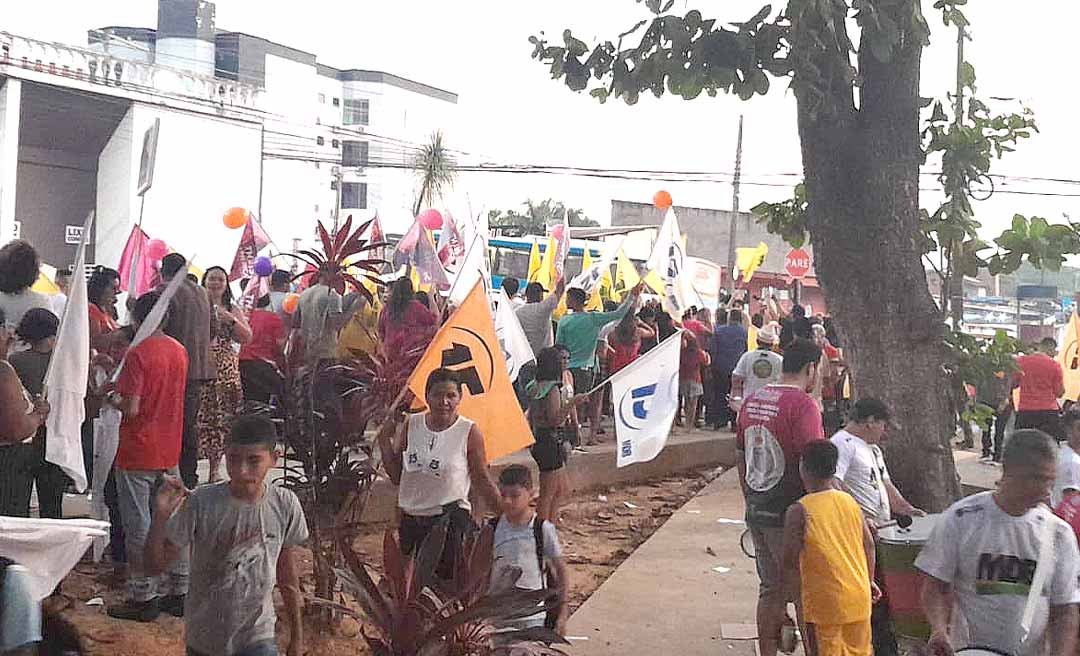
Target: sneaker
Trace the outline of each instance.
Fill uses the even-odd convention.
[[[159,602],[160,610],[178,618],[183,618],[185,605],[186,595],[168,595],[160,598]]]
[[[160,614],[159,599],[156,598],[149,601],[141,602],[133,601],[129,600],[120,605],[112,606],[107,608],[107,614],[111,617],[118,619],[139,621],[140,622],[152,622],[156,620]]]

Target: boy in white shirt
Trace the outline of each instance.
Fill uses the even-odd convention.
[[[1051,507],[1056,509],[1064,499],[1080,492],[1080,408],[1073,408],[1062,417],[1067,441],[1061,444],[1058,456],[1057,473],[1054,486],[1051,492]]]

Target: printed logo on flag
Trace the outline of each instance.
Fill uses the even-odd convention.
[[[633,453],[632,442],[629,440],[624,440],[621,444],[621,451],[622,457],[627,458],[632,457]]]
[[[443,350],[441,354],[441,367],[450,369],[456,372],[463,385],[472,396],[482,395],[492,387],[495,369],[495,359],[487,344],[479,334],[465,327],[453,327],[453,334],[451,338],[451,347]]]

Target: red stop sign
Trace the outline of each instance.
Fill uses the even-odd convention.
[[[812,265],[812,259],[809,253],[801,248],[794,248],[789,251],[785,258],[785,271],[790,278],[801,279],[807,275]]]

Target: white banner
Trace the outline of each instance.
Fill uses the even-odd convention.
[[[45,390],[51,408],[46,420],[45,460],[56,465],[70,477],[75,487],[80,493],[86,491],[87,483],[82,447],[81,427],[85,417],[85,402],[90,362],[90,338],[89,333],[87,283],[85,272],[85,252],[95,215],[91,210],[83,226],[77,251],[66,305],[58,327],[56,342],[44,381]]]
[[[584,290],[590,297],[596,288],[600,284],[605,273],[609,273],[617,255],[622,246],[625,236],[615,242],[607,245],[607,249],[604,254],[598,261],[593,263],[588,270],[583,271],[572,279],[567,288],[579,288]]]
[[[679,362],[683,334],[679,331],[611,377],[612,401],[615,415],[617,467],[622,467],[635,463],[647,462],[655,458],[665,446],[679,406]]]
[[[685,246],[676,215],[672,209],[668,209],[647,262],[647,270],[656,272],[664,282],[664,295],[662,302],[663,308],[674,317],[681,317],[684,310],[696,303],[696,296],[687,267]]]
[[[493,306],[493,313],[496,335],[506,363],[509,376],[511,382],[517,380],[522,366],[535,359],[533,351],[514,311],[513,305],[503,289],[489,291],[489,297]]]

